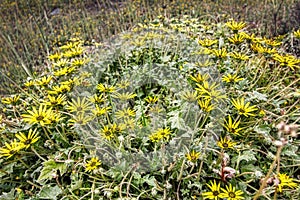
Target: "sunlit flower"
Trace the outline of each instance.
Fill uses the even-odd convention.
[[[243,34],[233,34],[235,35],[227,39],[232,43],[237,45],[238,44],[239,44],[243,43],[246,38],[247,37]]]
[[[55,95],[64,94],[70,91],[71,89],[71,87],[67,85],[61,85],[59,86],[53,86],[51,89],[53,90],[48,91],[48,94],[51,95]]]
[[[69,67],[66,69],[68,70],[67,74],[70,74],[77,70],[77,68],[73,66]]]
[[[200,40],[198,40],[198,42],[201,46],[205,47],[209,47],[217,43],[219,41],[217,40],[213,40],[205,38],[206,39]]]
[[[120,82],[115,85],[120,89],[126,89],[129,85],[130,87],[130,82],[127,80],[121,80]]]
[[[277,52],[278,51],[274,48],[272,48],[264,47],[262,44],[258,43],[254,43],[256,44],[251,44],[251,46],[250,46],[253,51],[258,53],[265,54],[269,54],[271,55]]]
[[[231,52],[229,53],[230,57],[231,57],[237,60],[244,61],[249,59],[250,58],[246,55],[242,53],[238,52]]]
[[[162,141],[162,136],[154,133],[152,133],[149,137],[150,141],[154,143],[156,143],[160,141],[161,139]]]
[[[53,64],[53,66],[58,67],[60,68],[65,67],[69,64],[69,60],[67,59],[61,59],[57,60],[51,64]]]
[[[201,83],[208,80],[209,76],[208,74],[201,75],[203,74],[199,73],[197,75],[193,76],[191,75],[189,76],[191,80],[197,83]]]
[[[190,91],[184,91],[184,93],[183,91],[181,95],[180,95],[182,99],[189,102],[193,102],[197,100],[197,91],[192,92]]]
[[[62,106],[66,104],[66,96],[61,94],[57,95],[59,96],[54,96],[48,95],[48,100],[44,100],[43,104],[49,106],[54,106],[52,107],[58,106]]]
[[[243,29],[246,25],[246,23],[244,22],[237,22],[233,20],[232,20],[226,23],[226,25],[227,27],[234,31],[237,31]]]
[[[226,74],[228,75],[224,75],[222,78],[222,80],[223,82],[232,83],[238,82],[244,79],[245,78],[238,77],[238,75],[236,74],[231,75],[233,74]]]
[[[91,111],[93,112],[95,116],[100,117],[98,116],[105,115],[107,112],[108,114],[108,111],[112,108],[110,106],[106,107],[101,107],[98,105],[97,105],[94,107],[96,108]]]
[[[115,126],[111,125],[104,125],[100,131],[100,133],[106,140],[110,140],[115,137],[116,137],[116,136],[115,132],[116,134]]]
[[[83,47],[79,46],[74,46],[76,47],[73,47],[69,50],[66,51],[62,53],[64,57],[69,58],[73,58],[77,56],[82,55],[84,51]]]
[[[128,92],[120,93],[117,92],[113,94],[112,97],[119,99],[122,101],[126,101],[127,100],[132,99],[137,96],[135,93],[130,93]]]
[[[203,61],[199,61],[194,63],[196,65],[194,66],[201,67],[208,67],[214,64],[214,62],[213,62],[209,59],[207,59]],[[210,52],[205,51],[206,53],[204,54],[209,54],[212,52],[208,51]]]
[[[193,150],[192,151],[188,153],[185,155],[188,160],[192,162],[196,162],[199,158],[200,156],[200,152],[195,152],[197,151]]]
[[[115,92],[115,87],[113,86],[109,86],[105,84],[100,83],[100,84],[97,85],[97,90],[98,90],[103,93],[111,93]]]
[[[118,110],[115,114],[116,118],[120,119],[121,118],[127,118],[125,119],[132,117],[136,116],[135,115],[135,111],[129,108],[125,109],[127,108],[120,110]]]
[[[266,39],[264,40],[266,44],[274,47],[280,46],[282,43],[281,41],[269,39]]]
[[[156,113],[160,113],[164,111],[164,110],[161,105],[154,105],[149,108],[149,112]]]
[[[236,190],[235,186],[234,188],[230,183],[228,188],[228,186],[226,186],[226,189],[221,188],[222,192],[220,196],[222,197],[220,198],[226,198],[228,200],[241,200],[245,198],[241,196],[243,193],[241,190]]]
[[[69,67],[64,67],[62,68],[61,68],[55,71],[54,71],[53,75],[54,73],[54,76],[58,77],[68,75],[69,73]]]
[[[47,106],[41,104],[38,109],[38,111],[36,107],[31,108],[33,109],[32,110],[28,110],[26,111],[30,114],[22,114],[23,120],[31,124],[41,124],[39,125],[44,126],[50,124],[51,124],[51,118],[54,114],[52,110],[52,108],[47,108]]]
[[[67,81],[63,81],[62,80],[61,85],[66,85],[70,87],[76,86],[80,85],[80,81],[78,77],[74,77],[74,78],[66,80]]]
[[[153,142],[159,142],[161,140],[168,140],[171,133],[170,129],[168,128],[160,128],[158,129],[149,136],[149,139]]]
[[[20,98],[20,95],[13,95],[15,96],[7,97],[3,97],[1,100],[2,103],[5,104],[11,105],[15,105],[19,102]]]
[[[217,58],[221,59],[226,58],[228,54],[226,49],[224,48],[220,49],[217,49],[219,50],[213,49],[211,50],[211,54],[212,54]]]
[[[203,111],[208,113],[208,112],[212,111],[215,107],[211,102],[211,100],[209,99],[200,99],[202,100],[198,100],[198,104]]]
[[[126,39],[131,39],[133,36],[133,34],[131,33],[123,33],[121,37],[123,39],[128,40]]]
[[[163,138],[164,139],[168,140],[171,133],[171,130],[168,128],[159,128],[158,130],[157,128],[156,134],[161,135]]]
[[[36,86],[36,82],[33,80],[29,80],[25,82],[24,85],[29,88],[30,87],[34,86],[35,84]]]
[[[3,157],[5,157],[9,158],[16,154],[17,153],[22,149],[24,148],[24,144],[21,142],[17,142],[16,139],[14,140],[13,141],[9,143],[5,142],[5,146],[0,148],[0,158]]]
[[[89,97],[89,100],[94,103],[96,104],[100,104],[104,102],[105,102],[106,99],[103,97],[103,94],[98,95],[96,94],[92,95],[94,96]]]
[[[236,120],[233,122],[231,117],[229,114],[228,119],[228,121],[224,120],[224,122],[223,126],[227,131],[229,133],[236,135],[240,135],[239,132],[244,128],[239,128],[240,120]]]
[[[37,85],[43,86],[47,86],[53,78],[52,76],[43,76],[41,79],[36,81]]]
[[[226,137],[222,138],[222,136],[219,141],[217,143],[218,146],[223,149],[229,149],[229,148],[233,149],[233,148],[236,144],[236,143],[231,141],[231,140]]]
[[[243,33],[248,41],[254,43],[259,43],[263,42],[263,39],[260,37],[255,37],[257,36],[253,33],[250,35],[244,32]]]
[[[51,124],[53,124],[57,123],[63,119],[65,118],[63,117],[62,117],[61,113],[57,111],[53,111],[53,116],[52,114],[49,118],[51,122]]]
[[[82,43],[79,42],[68,42],[68,43],[59,47],[60,49],[65,51],[70,50],[76,47]]]
[[[222,99],[226,97],[227,96],[223,94],[222,91],[215,89],[220,86],[218,85],[220,84],[216,84],[216,82],[214,82],[211,84],[208,83],[210,82],[204,81],[202,85],[200,84],[196,84],[197,88],[195,89],[198,93],[198,98],[203,98],[207,100],[212,100],[217,102]]]
[[[296,68],[300,68],[300,60],[291,55],[283,55],[275,54],[273,57],[274,60],[280,62],[280,66],[286,66],[292,69],[293,71]]]
[[[300,39],[300,29],[298,30],[293,32],[293,34],[296,38]]]
[[[288,187],[293,189],[297,187],[297,183],[293,181],[295,180],[292,178],[291,178],[285,174],[279,173],[277,177],[278,177],[279,181],[279,184],[277,186],[278,191],[281,192],[283,191],[281,190],[285,187]]]
[[[203,81],[203,83],[201,84],[196,84],[197,88],[195,88],[196,92],[197,90],[200,96],[201,95],[205,93],[208,93],[214,90],[218,87],[220,87],[218,86],[220,85],[215,82],[211,83],[211,84],[207,81]]]
[[[209,100],[216,101],[214,102],[219,102],[219,100],[221,100],[227,97],[226,96],[225,93],[224,95],[222,91],[218,90],[212,90],[212,91],[200,94],[198,97],[205,98],[203,99]]]
[[[246,117],[250,116],[254,116],[256,115],[250,112],[252,112],[257,110],[256,106],[250,106],[250,102],[248,102],[245,104],[244,98],[239,98],[241,99],[232,99],[231,104],[232,102],[232,104],[236,109],[238,111],[239,115],[244,115]]]
[[[87,172],[91,172],[96,169],[100,166],[101,166],[102,163],[101,162],[97,157],[92,157],[85,165],[85,171]]]
[[[61,54],[57,53],[55,53],[50,55],[49,54],[48,59],[52,61],[56,61],[60,59],[61,59]]]
[[[39,138],[37,131],[36,133],[36,128],[34,131],[31,129],[30,129],[27,135],[27,137],[24,133],[20,132],[21,133],[16,134],[16,139],[17,137],[20,141],[20,142],[24,144],[24,146],[26,149],[30,147],[30,145],[31,145],[38,141],[40,137]]]
[[[127,119],[124,119],[124,123],[123,121],[124,126],[128,129],[134,129],[134,128],[136,124],[135,120],[131,118]]]
[[[85,125],[89,122],[94,119],[94,117],[86,114],[84,113],[80,113],[71,117],[73,118],[69,120],[69,125],[74,126],[74,125],[77,126]]]
[[[222,198],[220,190],[220,188],[221,190],[220,183],[219,181],[218,185],[214,179],[214,182],[210,181],[210,184],[205,184],[209,187],[210,191],[208,192],[201,193],[204,198],[204,199],[219,200],[217,199]]]
[[[80,97],[77,97],[77,100],[73,99],[72,99],[71,103],[69,100],[67,107],[66,105],[66,109],[67,109],[71,112],[81,113],[83,112],[90,111],[91,109],[91,104],[85,97],[81,99]]]
[[[149,96],[145,98],[145,101],[150,104],[154,104],[155,103],[159,100],[158,96],[155,96],[151,97],[153,96]]]

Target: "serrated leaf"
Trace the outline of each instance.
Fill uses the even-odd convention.
[[[53,187],[52,187],[48,185],[44,185],[42,189],[38,194],[39,199],[45,199],[56,200],[58,195],[62,193],[62,191],[57,185]]]
[[[237,159],[237,163],[241,162],[241,161],[245,160],[246,162],[255,161],[257,160],[254,154],[256,154],[252,151],[251,150],[247,151],[244,151],[240,154],[242,155],[239,155]]]
[[[171,123],[171,127],[172,129],[177,128],[183,130],[185,130],[185,123],[183,119],[179,116],[179,112],[177,112],[167,120],[169,121],[167,122]]]
[[[298,151],[298,147],[295,145],[288,145],[290,146],[285,146],[287,147],[283,149],[282,154],[283,156],[296,157],[298,156],[297,151]]]
[[[8,164],[3,166],[3,167],[0,172],[0,178],[6,175],[8,174],[6,173],[10,174],[13,173],[13,168],[16,163],[15,162]]]
[[[265,94],[260,93],[256,91],[253,91],[251,97],[251,99],[255,99],[263,101],[267,101],[267,95]]]
[[[254,131],[257,133],[261,134],[266,135],[269,133],[270,133],[271,129],[268,125],[261,125],[254,127]]]
[[[16,199],[14,193],[15,193],[15,189],[12,189],[10,192],[6,193],[3,192],[0,196],[0,200],[15,200]]]
[[[62,176],[65,173],[67,169],[67,165],[64,163],[60,163],[53,161],[55,160],[50,159],[50,160],[43,162],[43,168],[39,177],[38,180],[39,181],[47,179],[51,179],[53,178],[53,174],[56,174],[57,170],[59,171]]]

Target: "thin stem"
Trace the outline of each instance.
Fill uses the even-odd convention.
[[[43,160],[44,162],[48,160],[45,159],[41,156],[39,154],[34,148],[35,147],[31,146],[31,150],[42,160]]]
[[[265,178],[264,178],[262,183],[259,189],[259,190],[254,197],[253,200],[257,200],[261,195],[262,192],[266,185],[269,178],[276,163],[279,158],[280,154],[281,154],[282,146],[281,146],[279,147],[278,147],[275,159],[274,160],[270,167],[270,168]]]

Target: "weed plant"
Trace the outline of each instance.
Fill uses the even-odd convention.
[[[62,41],[55,47],[51,47],[42,72],[25,80],[20,88],[21,92],[1,98],[1,114],[0,182],[1,198],[8,199],[228,199],[296,199],[300,196],[299,177],[299,138],[298,134],[299,120],[299,68],[300,60],[295,56],[286,52],[284,42],[299,38],[299,30],[288,35],[269,38],[261,37],[249,31],[247,23],[231,20],[225,22],[191,17],[187,15],[171,18],[162,15],[153,20],[138,24],[131,29],[105,42],[88,44],[80,38],[75,37]]]

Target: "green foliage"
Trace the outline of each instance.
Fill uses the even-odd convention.
[[[273,38],[264,38],[249,31],[247,22],[221,21],[210,18],[195,18],[188,15],[170,18],[160,15],[156,19],[143,22],[107,41],[89,43],[77,37],[72,37],[48,46],[47,59],[39,60],[46,65],[42,72],[38,71],[20,84],[21,91],[16,95],[7,95],[1,99],[0,131],[4,139],[0,141],[0,184],[1,198],[6,199],[189,199],[200,199],[205,196],[211,199],[226,197],[229,193],[249,199],[266,198],[293,198],[299,195],[299,144],[298,129],[299,103],[298,92],[300,62],[298,56],[287,53],[283,41],[295,39],[289,35]],[[212,182],[219,183],[219,187],[208,187]]]
[[[45,180],[50,180],[55,177],[58,176],[58,171],[60,174],[60,176],[63,176],[65,172],[66,174],[67,169],[67,165],[64,163],[59,163],[54,161],[54,160],[51,159],[44,162],[43,163],[43,167],[41,171],[40,175],[38,179],[38,181]]]

